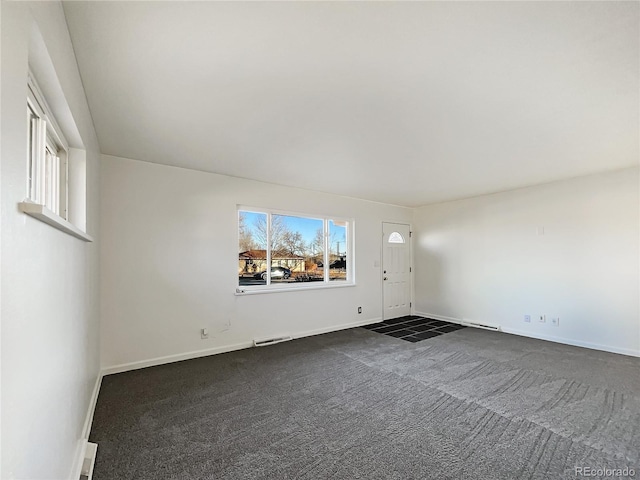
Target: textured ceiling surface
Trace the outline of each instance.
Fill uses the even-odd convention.
[[[639,164],[640,2],[92,2],[65,2],[64,8],[102,152],[106,154],[289,185],[394,204],[412,206],[500,191]]]

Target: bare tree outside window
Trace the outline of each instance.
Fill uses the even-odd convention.
[[[257,244],[254,239],[254,235],[251,226],[248,226],[246,218],[247,214],[241,211],[239,213],[239,250],[240,252],[257,249]]]

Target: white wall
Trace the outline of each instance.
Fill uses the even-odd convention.
[[[56,2],[2,2],[1,121],[1,273],[2,437],[2,479],[69,479],[82,446],[83,425],[99,370],[98,245],[83,242],[18,211],[18,203],[26,198],[26,88],[30,39],[34,28],[39,29],[69,108],[66,112],[60,111],[57,100],[50,103],[55,115],[66,116],[71,113],[87,150],[88,232],[98,238],[99,159],[97,142],[80,80],[61,5]]]
[[[382,225],[382,221],[411,222],[412,209],[381,204],[231,177],[107,156],[102,156],[102,241],[101,250],[102,272],[102,309],[101,334],[103,367],[111,367],[202,350],[247,345],[253,338],[282,333],[296,335],[323,330],[330,330],[357,322],[375,321],[381,317],[381,278],[379,265]],[[236,296],[238,255],[237,204],[323,215],[333,215],[355,219],[355,252],[357,287]],[[210,328],[210,339],[199,338],[202,327]],[[363,306],[363,314],[357,315],[357,306]]]
[[[502,193],[423,207],[416,210],[415,224],[416,312],[501,325],[508,332],[634,355],[640,355],[639,282],[639,176],[637,167],[615,172],[585,177]],[[546,314],[548,323],[540,324],[534,317],[529,325],[522,320],[525,314],[533,315]],[[552,315],[560,315],[559,327],[551,326]]]

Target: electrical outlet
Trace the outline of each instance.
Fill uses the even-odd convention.
[[[363,307],[359,306],[357,312],[358,310],[358,314],[361,314],[362,312],[362,308]]]
[[[524,322],[529,323],[531,323],[531,316],[529,315],[524,315]]]
[[[560,319],[559,316],[555,316],[551,318],[551,324],[554,326],[559,326]]]
[[[209,333],[207,328],[202,328],[201,331],[201,339],[208,339],[209,337]]]
[[[539,315],[538,318],[538,322],[541,323],[546,323],[546,315]]]

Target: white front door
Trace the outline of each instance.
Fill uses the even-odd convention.
[[[383,320],[395,318],[411,314],[411,272],[410,229],[409,225],[389,223],[383,223]]]

